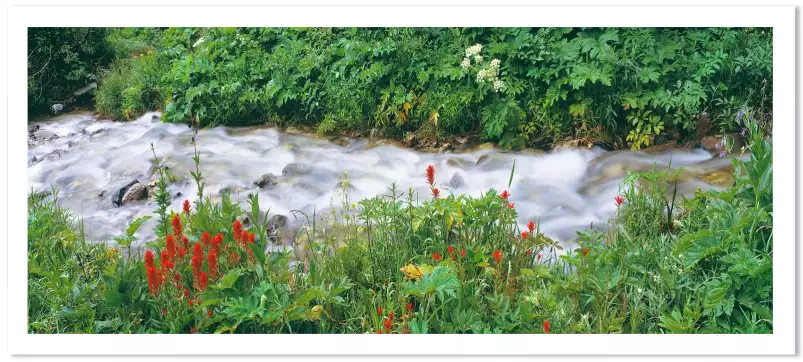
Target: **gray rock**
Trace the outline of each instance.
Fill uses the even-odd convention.
[[[119,189],[117,193],[113,196],[113,200],[112,201],[113,205],[119,207],[123,205],[123,201],[124,197],[127,193],[128,189],[134,185],[139,183],[139,180],[135,180],[133,181]]]
[[[61,113],[64,109],[65,105],[61,104],[56,103],[58,104],[53,104],[51,107],[51,112],[53,115],[57,115]]]
[[[122,206],[135,201],[146,199],[148,195],[148,191],[146,186],[142,184],[137,182],[128,188],[122,198],[121,202]]]
[[[290,163],[283,168],[282,173],[283,176],[288,176],[303,175],[309,173],[312,169],[311,165],[302,163]]]
[[[465,182],[464,179],[460,173],[456,172],[455,172],[449,182],[450,187],[454,189],[456,189],[465,186]]]
[[[277,181],[277,177],[275,176],[271,173],[266,173],[253,182],[253,184],[261,188],[267,187],[274,186],[278,183]]]
[[[265,225],[267,234],[269,239],[276,242],[276,236],[279,229],[287,225],[289,220],[285,215],[278,214],[269,218]]]

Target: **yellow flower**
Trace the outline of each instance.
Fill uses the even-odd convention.
[[[356,204],[354,203],[351,204],[352,209],[356,208]]]
[[[408,265],[401,268],[399,269],[405,274],[405,278],[409,280],[416,280],[422,277],[424,272],[421,267],[412,264],[408,264]]]

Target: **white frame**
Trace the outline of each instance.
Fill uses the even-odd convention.
[[[191,354],[195,355],[322,354],[374,355],[387,354],[448,355],[610,354],[629,355],[686,355],[795,354],[795,254],[795,197],[795,152],[795,9],[791,6],[750,6],[728,7],[694,6],[583,6],[516,7],[468,6],[454,7],[420,6],[233,7],[111,6],[10,6],[8,10],[8,73],[9,77],[8,166],[8,333],[9,351],[13,354],[87,354],[100,355],[123,354]],[[785,165],[775,168],[774,201],[775,209],[774,224],[776,255],[773,273],[774,307],[774,333],[769,335],[376,335],[32,335],[27,333],[27,299],[26,214],[21,212],[26,206],[27,170],[24,153],[27,146],[23,138],[26,126],[21,120],[27,119],[26,78],[26,28],[34,26],[232,26],[581,26],[774,27],[774,69],[774,163]]]

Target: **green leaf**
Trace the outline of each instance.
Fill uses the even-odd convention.
[[[143,223],[150,219],[153,216],[145,216],[138,218],[131,222],[126,230],[126,235],[130,237],[133,237],[136,231],[141,227]]]

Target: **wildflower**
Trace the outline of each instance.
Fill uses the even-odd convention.
[[[188,215],[189,215],[190,211],[190,204],[188,200],[184,200],[183,205],[183,212]]]
[[[499,69],[501,64],[501,61],[498,59],[493,59],[490,63],[489,67],[495,69]]]
[[[498,92],[505,89],[505,84],[502,80],[498,79],[495,79],[493,82],[493,87],[495,92]]]
[[[388,334],[390,333],[392,325],[392,320],[388,318],[384,320],[383,325],[385,333]]]
[[[195,333],[195,328],[193,327],[190,328],[190,333],[193,334]]]
[[[351,204],[352,209],[355,209],[357,205],[354,203]]]
[[[214,279],[216,278],[218,271],[217,255],[214,249],[209,252],[208,259],[208,264],[211,278]]]
[[[149,289],[152,295],[156,295],[156,294],[161,283],[161,272],[155,268],[154,263],[154,257],[152,252],[149,250],[147,250],[145,256],[146,276],[147,278]]]
[[[189,290],[185,289],[184,288],[183,294],[185,298],[188,298],[190,294]]]
[[[542,258],[542,254],[540,253],[538,254],[537,255],[537,260],[541,261],[539,260]]]
[[[196,284],[199,286],[198,282],[199,282],[201,271],[201,266],[204,258],[202,249],[200,243],[195,243],[193,250],[193,256],[191,262],[193,270],[193,274],[196,280]]]
[[[210,308],[207,312],[208,317],[211,318],[213,316],[213,312]]]
[[[515,203],[508,203],[507,205],[509,209],[514,209],[515,205]]]
[[[583,248],[582,251],[583,256],[586,256],[588,254],[589,250],[587,248]]]
[[[380,306],[379,308],[378,306],[377,311],[380,316],[383,315],[383,310]]]
[[[388,319],[392,320],[394,318],[394,314],[392,310],[390,313],[389,311],[388,318]]]
[[[176,214],[173,218],[172,222],[173,232],[174,237],[179,238],[181,238],[182,234],[182,226],[180,217]]]
[[[528,229],[531,233],[534,232],[535,226],[535,225],[533,221],[530,221],[527,225]]]
[[[165,315],[167,311],[166,312],[166,308],[162,308],[161,313],[163,315]]]
[[[476,77],[476,81],[479,83],[483,83],[486,77],[487,70],[482,69],[480,70],[479,70]]]
[[[229,263],[232,264],[237,264],[240,260],[239,254],[238,254],[236,250],[232,249],[230,254],[229,257]]]
[[[206,247],[208,247],[210,243],[210,234],[207,232],[203,232],[201,240],[202,240],[202,244]]]
[[[220,232],[212,239],[211,244],[212,244],[212,248],[218,255],[220,252],[220,246],[223,240],[223,236]]]
[[[376,330],[376,334],[382,334],[382,331],[378,329]]]
[[[436,261],[440,261],[442,259],[441,255],[437,252],[436,252],[432,254],[432,258]]]
[[[437,188],[433,188],[432,190],[432,194],[434,198],[438,198],[439,196],[439,189]]]
[[[642,291],[642,288],[638,288],[637,291],[639,294],[642,293],[643,289]]]
[[[406,306],[406,308],[408,312],[411,311],[411,310],[413,306],[413,304],[411,303],[407,303]]]
[[[618,195],[614,197],[615,201],[615,202],[617,205],[618,208],[625,200],[623,196],[619,195]]]
[[[435,170],[433,165],[429,165],[426,170],[426,178],[427,182],[430,186],[434,186],[434,184]]]
[[[168,252],[163,250],[161,254],[161,264],[164,277],[168,277],[169,270],[173,269],[173,264],[170,260],[169,255],[168,257]]]
[[[462,68],[466,68],[470,67],[471,64],[469,58],[464,58],[460,64],[460,65]]]
[[[522,239],[526,239],[529,235],[530,234],[526,231],[524,231],[523,233],[522,231],[521,237]]]
[[[188,299],[188,306],[190,307],[194,306],[193,305],[194,300],[190,299],[189,301]]]
[[[202,271],[199,276],[199,289],[203,292],[206,288],[208,285],[208,277],[207,273]],[[200,300],[198,300],[198,304],[200,305]]]
[[[201,37],[193,44],[193,48],[197,47],[205,41],[205,37]]]
[[[254,243],[255,239],[255,235],[254,233],[250,233],[248,237],[248,242],[250,243]]]
[[[482,44],[475,44],[465,50],[465,56],[469,58],[480,53],[482,48]]]
[[[493,254],[493,258],[497,263],[501,262],[502,258],[502,251],[500,250],[495,250]]]
[[[719,156],[720,158],[724,158],[726,156],[726,152],[724,151],[720,153]]]
[[[402,331],[402,334],[409,334],[410,332],[410,330],[409,329],[405,327]]]
[[[464,257],[468,254],[467,253],[466,249],[461,249],[460,254],[460,256]]]
[[[173,235],[167,235],[166,238],[166,247],[168,254],[168,256],[172,258],[176,255],[176,248],[174,240],[172,236]]]
[[[532,251],[531,249],[527,249],[525,252],[525,254],[529,256],[530,254],[531,256]]]
[[[240,221],[239,220],[235,220],[235,221],[232,228],[233,232],[233,236],[234,240],[240,240],[242,231],[242,226]]]
[[[500,195],[500,196],[502,199],[507,201],[510,195],[508,191],[506,190],[504,190]]]
[[[174,275],[174,279],[176,283],[180,282],[180,279],[181,277],[179,273],[175,273]]]
[[[548,321],[544,321],[543,325],[544,333],[547,334],[549,333],[550,327],[550,322]]]
[[[454,248],[451,244],[447,249],[447,252],[450,254],[454,254],[455,249]]]

